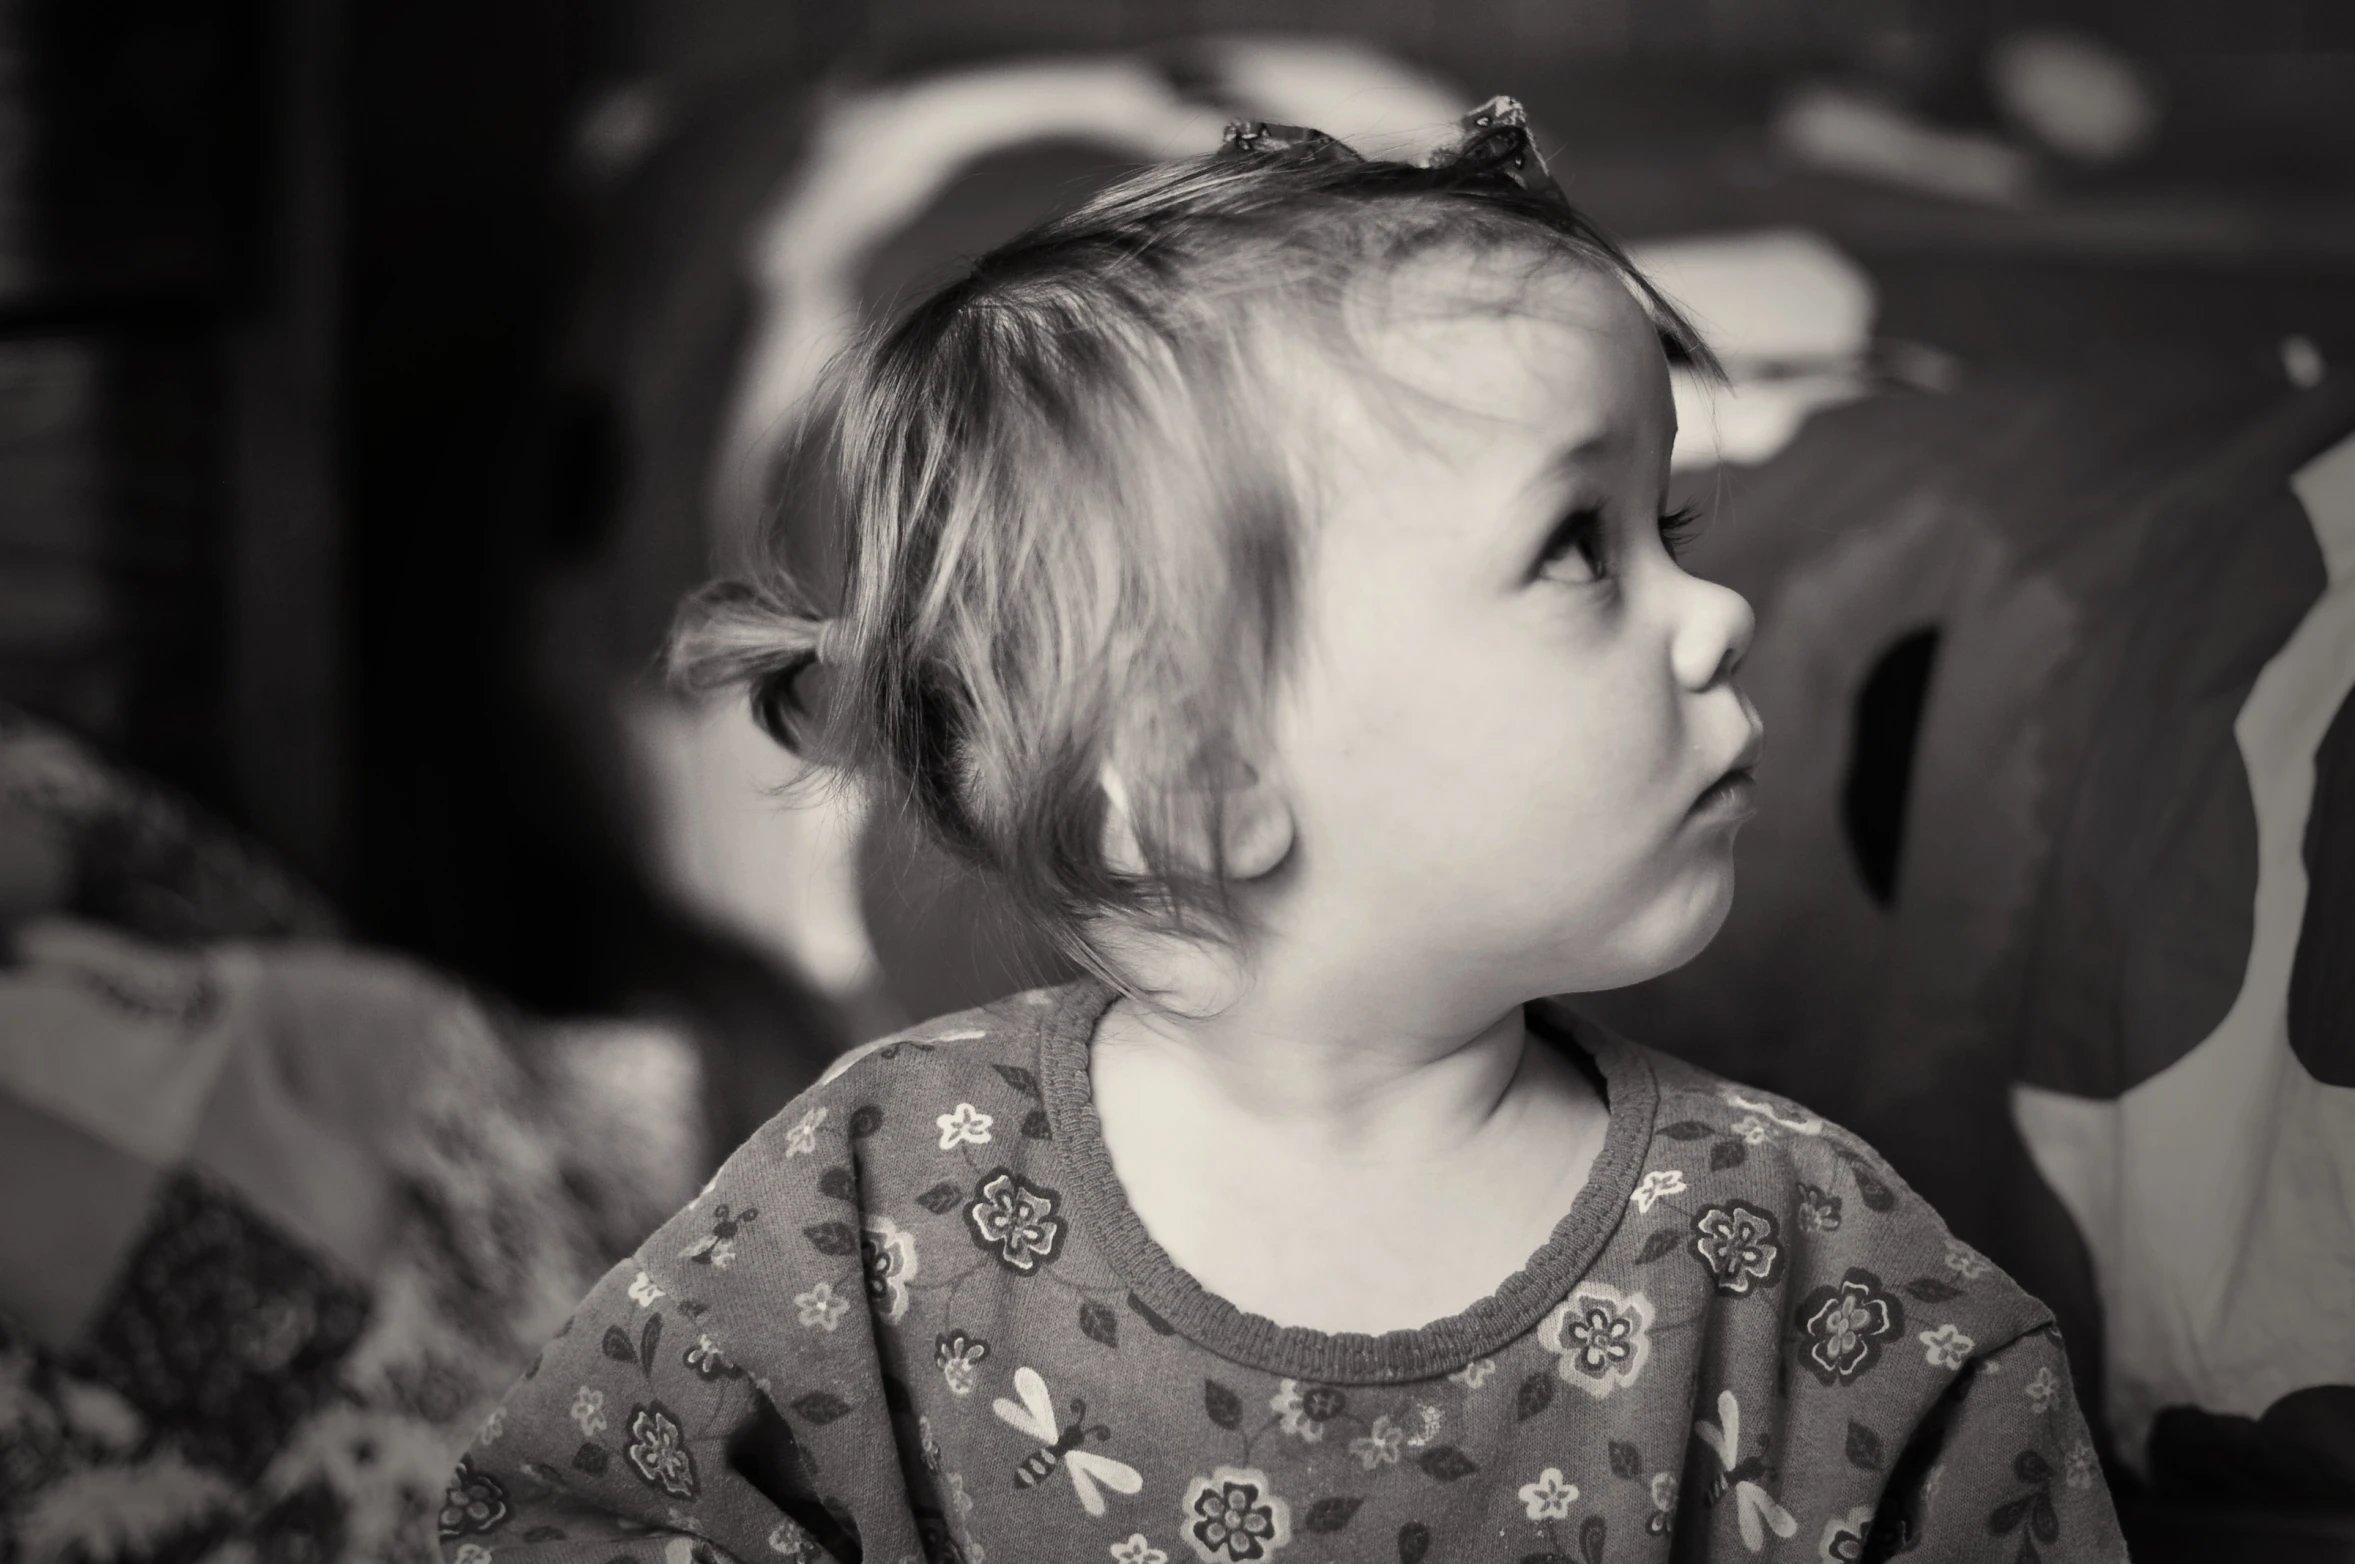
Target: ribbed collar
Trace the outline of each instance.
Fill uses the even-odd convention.
[[[1068,1208],[1140,1301],[1186,1338],[1225,1359],[1274,1374],[1336,1385],[1394,1383],[1442,1376],[1496,1351],[1532,1328],[1588,1270],[1621,1221],[1650,1147],[1659,1091],[1648,1057],[1615,1034],[1550,1002],[1532,1006],[1532,1023],[1590,1056],[1606,1082],[1610,1126],[1585,1186],[1544,1245],[1493,1293],[1455,1315],[1412,1329],[1381,1334],[1335,1333],[1279,1324],[1239,1308],[1205,1289],[1148,1234],[1120,1185],[1101,1134],[1090,1083],[1090,1046],[1097,1024],[1118,996],[1113,988],[1090,978],[1058,990],[1040,1038],[1039,1071],[1055,1143],[1064,1159]]]

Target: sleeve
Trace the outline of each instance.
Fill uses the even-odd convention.
[[[2004,1564],[2125,1563],[2127,1551],[2087,1426],[2076,1401],[2058,1333],[2048,1324],[1972,1360],[1915,1431],[1893,1469],[1863,1557],[1873,1559],[1913,1553],[1927,1559],[2000,1561]]]
[[[446,1564],[738,1564],[840,1564],[859,1555],[855,1528],[846,1504],[820,1497],[806,1454],[765,1392],[632,1261],[607,1275],[487,1421],[452,1479],[438,1519]]]

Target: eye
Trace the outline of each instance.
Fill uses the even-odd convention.
[[[1659,533],[1663,544],[1671,560],[1680,560],[1702,524],[1702,515],[1697,507],[1689,504],[1659,517]]]
[[[1603,542],[1603,519],[1599,510],[1589,507],[1564,515],[1547,538],[1538,561],[1538,574],[1580,582],[1600,581],[1608,575]]]

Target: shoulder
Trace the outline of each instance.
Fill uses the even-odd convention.
[[[1803,1334],[1816,1314],[1838,1325],[1867,1308],[1893,1338],[1901,1332],[1917,1353],[1990,1348],[2051,1324],[2051,1314],[1990,1261],[1954,1235],[1939,1213],[1860,1137],[1780,1094],[1742,1085],[1665,1054],[1618,1039],[1648,1062],[1658,1086],[1652,1142],[1634,1205],[1662,1204],[1656,1220],[1678,1224],[1675,1245],[1699,1260],[1715,1290],[1731,1298],[1751,1288],[1780,1294],[1793,1327]]]

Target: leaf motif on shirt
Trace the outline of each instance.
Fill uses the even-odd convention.
[[[1052,1133],[1048,1116],[1043,1108],[1035,1108],[1026,1114],[1020,1125],[1020,1132],[1024,1137],[1036,1140],[1050,1140]]]
[[[1030,1071],[1020,1066],[993,1065],[994,1070],[1015,1090],[1034,1099],[1040,1095],[1037,1081]]]
[[[1652,1234],[1645,1242],[1637,1257],[1639,1264],[1652,1263],[1681,1247],[1683,1235],[1681,1231],[1673,1229],[1662,1229]]]
[[[1580,1551],[1585,1564],[1602,1564],[1608,1525],[1602,1515],[1591,1515],[1582,1522],[1579,1533]]]
[[[1175,1334],[1175,1328],[1149,1307],[1132,1291],[1127,1296],[1127,1304],[1157,1335],[1166,1336]]]
[[[856,1195],[856,1181],[849,1167],[837,1166],[827,1170],[821,1175],[818,1186],[821,1193],[836,1199],[853,1200]]]
[[[1351,1496],[1334,1496],[1321,1499],[1311,1505],[1303,1522],[1304,1530],[1314,1534],[1330,1534],[1344,1529],[1362,1504],[1362,1498]]]
[[[567,1535],[561,1528],[543,1525],[530,1528],[523,1533],[523,1540],[527,1543],[536,1544],[567,1540]]]
[[[1409,1521],[1402,1525],[1398,1534],[1397,1547],[1400,1564],[1421,1564],[1427,1555],[1431,1544],[1431,1534],[1428,1527],[1421,1522]]]
[[[1086,1299],[1080,1303],[1078,1319],[1081,1332],[1107,1348],[1118,1349],[1118,1317],[1106,1306],[1092,1299]]]
[[[1643,1474],[1643,1465],[1639,1447],[1630,1442],[1614,1440],[1609,1443],[1609,1460],[1611,1469],[1615,1475],[1623,1479],[1634,1480],[1640,1479]]]
[[[682,1299],[679,1303],[679,1313],[692,1320],[699,1319],[708,1312],[709,1306],[699,1301],[691,1299]]]
[[[1858,1157],[1851,1155],[1848,1160],[1864,1204],[1873,1211],[1885,1213],[1894,1209],[1897,1202],[1894,1192]]]
[[[610,1325],[606,1330],[601,1341],[601,1349],[605,1356],[616,1361],[633,1365],[637,1364],[637,1353],[626,1332],[619,1325]]]
[[[1206,1378],[1204,1382],[1204,1405],[1207,1414],[1213,1422],[1227,1429],[1237,1429],[1242,1416],[1243,1408],[1241,1400],[1235,1392],[1215,1380]]]
[[[1659,1133],[1669,1139],[1679,1141],[1692,1141],[1709,1138],[1717,1133],[1711,1125],[1697,1120],[1686,1120],[1664,1126]]]
[[[1550,1405],[1554,1395],[1555,1375],[1550,1369],[1531,1372],[1521,1383],[1516,1394],[1516,1409],[1518,1421],[1526,1421],[1540,1414]]]
[[[1932,1277],[1923,1277],[1903,1285],[1901,1291],[1922,1302],[1943,1302],[1961,1296],[1961,1290],[1939,1279]]]
[[[594,1443],[584,1442],[572,1457],[571,1464],[574,1468],[591,1475],[601,1475],[606,1469],[609,1459],[608,1452]]]
[[[863,1138],[871,1136],[881,1128],[884,1118],[882,1107],[868,1103],[856,1109],[849,1120],[848,1133],[853,1138]]]
[[[1419,1458],[1418,1463],[1426,1474],[1442,1482],[1452,1482],[1474,1473],[1479,1469],[1476,1463],[1459,1448],[1452,1445],[1440,1445],[1425,1451]]]
[[[830,1392],[823,1390],[813,1390],[789,1403],[793,1410],[812,1423],[822,1425],[835,1421],[853,1409],[847,1402]]]
[[[917,1197],[917,1203],[937,1215],[944,1214],[962,1200],[962,1193],[956,1185],[944,1181],[933,1186]]]
[[[658,1312],[649,1317],[641,1333],[636,1360],[644,1373],[651,1374],[663,1329],[662,1316]]]
[[[1747,1148],[1740,1139],[1729,1139],[1721,1141],[1711,1149],[1710,1166],[1713,1171],[1721,1171],[1739,1166],[1746,1160]]]
[[[831,1256],[844,1256],[855,1252],[859,1246],[856,1233],[848,1224],[840,1221],[829,1221],[808,1226],[803,1229],[806,1237],[819,1252]]]
[[[1882,1443],[1875,1431],[1851,1419],[1847,1427],[1845,1453],[1850,1463],[1863,1470],[1878,1471],[1883,1470],[1884,1456]]]

